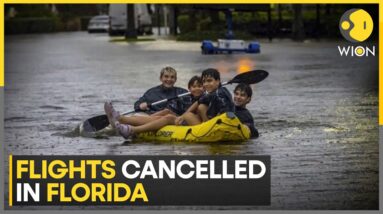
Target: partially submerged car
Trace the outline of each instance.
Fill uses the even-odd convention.
[[[103,32],[107,32],[109,31],[110,21],[109,22],[110,18],[108,15],[99,15],[91,18],[88,24],[88,33]]]

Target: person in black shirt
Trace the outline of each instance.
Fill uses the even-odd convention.
[[[137,111],[143,111],[149,114],[151,114],[164,109],[170,104],[168,103],[159,104],[154,106],[150,106],[150,104],[160,100],[171,98],[176,96],[180,94],[187,93],[186,89],[174,86],[177,79],[177,73],[175,69],[171,67],[165,67],[161,70],[160,77],[161,85],[154,87],[146,91],[143,96],[136,101],[133,108]],[[171,103],[176,106],[181,105],[181,101],[178,99],[170,102]]]
[[[246,84],[242,83],[240,83],[235,87],[234,91],[234,95],[235,113],[239,120],[250,129],[252,138],[256,138],[260,136],[257,130],[254,125],[254,121],[253,117],[246,107],[246,106],[251,100],[252,94],[252,90],[250,86]]]
[[[194,76],[189,80],[188,85],[188,90],[190,91],[190,95],[179,98],[181,100],[178,102],[170,102],[165,109],[157,112],[153,114],[150,115],[152,116],[163,116],[169,114],[173,114],[179,116],[186,112],[191,105],[195,102],[199,100],[199,98],[203,95],[204,91],[202,83],[201,77],[197,76]]]
[[[185,114],[184,114],[176,120],[176,125],[184,124],[193,125],[197,125],[225,112],[234,112],[234,104],[230,92],[224,87],[222,87],[220,80],[220,74],[217,69],[210,68],[203,71],[201,76],[203,84],[207,94],[203,95],[200,99],[189,108]]]

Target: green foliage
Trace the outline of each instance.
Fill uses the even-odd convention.
[[[24,18],[35,17],[52,17],[53,15],[48,6],[49,5],[39,4],[13,4],[11,5],[10,5],[6,8],[14,7],[17,12],[17,17]]]
[[[233,23],[238,24],[246,24],[254,21],[254,17],[253,17],[252,13],[248,12],[241,12],[243,13],[238,12],[234,12],[233,15]]]
[[[81,24],[81,28],[82,30],[86,30],[89,22],[92,17],[93,16],[85,16],[87,17],[82,17],[80,18]]]
[[[97,15],[97,4],[55,4],[56,7],[59,12],[57,15],[52,13],[49,4],[7,4],[6,11],[13,7],[16,11],[16,16],[5,20],[5,33],[8,34],[35,33],[41,33],[63,31],[69,31],[86,30],[89,20],[92,16]]]
[[[179,15],[177,21],[178,21],[178,25],[182,33],[187,33],[195,30],[195,23],[192,23],[190,18],[189,15]]]
[[[43,17],[39,18],[22,18],[6,20],[5,23],[5,34],[17,34],[36,33],[42,33],[53,32],[57,30],[57,18],[51,17]]]
[[[56,7],[59,12],[60,16],[62,16],[64,19],[83,16],[92,16],[97,15],[97,5],[95,4],[56,4]]]
[[[210,30],[212,25],[212,22],[210,18],[211,17],[207,17],[207,18],[200,20],[197,24],[197,30],[199,31],[203,31]]]

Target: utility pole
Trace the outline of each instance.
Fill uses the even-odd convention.
[[[268,33],[267,33],[268,35],[268,39],[270,43],[272,40],[273,35],[272,30],[272,24],[271,9],[271,5],[269,5],[268,8],[267,12],[268,16],[268,29],[267,27],[268,31],[267,29]]]
[[[126,12],[127,16],[126,25],[125,38],[128,39],[137,39],[137,34],[135,26],[135,17],[134,4],[127,4],[127,10]]]
[[[292,31],[293,35],[293,39],[300,41],[302,41],[305,37],[305,33],[303,20],[302,9],[302,5],[297,4],[293,4],[294,17],[293,22],[293,26]]]
[[[160,7],[157,3],[156,7],[157,23],[158,35],[161,35],[161,20],[160,11]]]
[[[170,34],[176,36],[177,34],[177,30],[178,24],[177,22],[178,10],[176,5],[171,5],[169,10],[169,20]]]
[[[168,35],[168,30],[167,32],[168,26],[168,10],[167,6],[163,6],[164,16],[164,30],[165,30],[164,34],[167,35]]]
[[[320,26],[321,28],[320,23],[320,4],[316,4],[316,25],[315,36],[318,40],[319,39],[321,31]]]

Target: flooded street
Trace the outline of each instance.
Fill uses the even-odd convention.
[[[261,40],[261,54],[205,55],[200,54],[200,42],[178,42],[171,40],[142,41],[133,43],[111,42],[106,34],[91,35],[84,32],[68,33],[5,36],[5,120],[4,135],[6,154],[25,155],[271,155],[271,205],[264,207],[249,207],[249,209],[378,209],[379,166],[378,93],[378,57],[340,57],[337,45],[348,45],[335,41],[315,41],[299,43],[286,40],[269,42]],[[99,139],[79,137],[75,129],[81,121],[96,115],[103,114],[103,101],[112,100],[117,110],[126,111],[132,110],[134,102],[149,88],[159,84],[159,72],[163,66],[173,66],[178,72],[177,86],[186,87],[189,79],[209,67],[217,68],[221,73],[223,82],[235,76],[238,72],[256,69],[263,69],[269,71],[269,77],[264,81],[253,86],[254,94],[248,108],[253,115],[260,134],[259,138],[243,143],[205,144],[139,142],[125,142],[120,136]],[[231,92],[235,85],[227,87]]]

